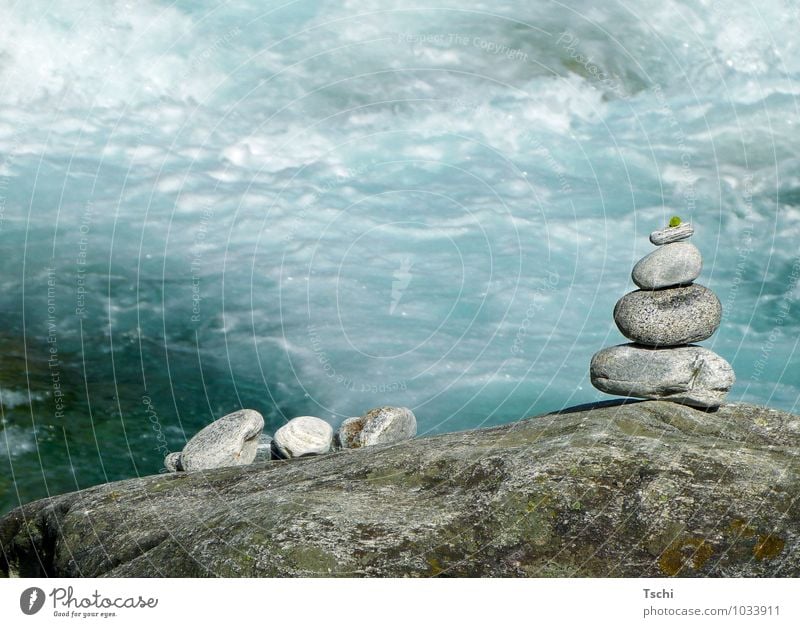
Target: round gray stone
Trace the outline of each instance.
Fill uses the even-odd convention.
[[[614,319],[621,333],[630,340],[641,344],[664,347],[684,345],[703,340],[711,336],[720,324],[722,309],[720,301],[712,291],[698,284],[693,284],[688,286],[668,288],[655,291],[638,290],[627,294],[618,301],[614,310]]]
[[[385,406],[370,410],[360,417],[349,418],[343,422],[337,434],[339,445],[343,448],[357,448],[376,445],[394,443],[413,438],[416,434],[417,424],[415,416],[410,409],[403,407],[395,407]]]
[[[244,409],[227,415],[215,421],[196,434],[186,445],[181,454],[181,462],[184,470],[189,471],[251,464],[255,457],[260,437],[264,424],[263,417],[256,410]]]
[[[164,463],[165,468],[169,472],[177,472],[183,470],[181,460],[181,452],[172,452],[165,456]]]
[[[364,419],[360,416],[355,417],[349,417],[342,422],[335,436],[335,446],[340,449],[359,448],[358,440],[358,436],[363,428],[364,424]]]
[[[333,438],[333,429],[327,422],[319,418],[310,416],[300,416],[292,419],[275,433],[272,447],[279,457],[287,459],[301,457],[307,455],[325,454],[331,450]]]
[[[724,401],[728,391],[735,381],[734,371],[727,361],[712,351],[698,346],[689,346],[661,349],[646,347],[634,344],[625,344],[604,349],[594,355],[591,362],[590,371],[591,382],[598,389],[606,393],[623,396],[659,400],[667,400],[696,407],[709,408],[720,406]]]
[[[663,229],[652,232],[649,237],[650,241],[655,245],[663,245],[687,239],[694,234],[694,229],[691,223],[683,223],[675,227],[667,227]]]
[[[661,246],[640,260],[634,267],[632,273],[632,280],[640,288],[650,290],[692,283],[699,275],[702,269],[702,256],[697,247],[688,242],[677,242]]]

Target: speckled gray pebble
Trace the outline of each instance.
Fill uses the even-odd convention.
[[[270,435],[262,433],[258,443],[255,457],[253,463],[259,463],[273,460],[272,447],[273,438]]]
[[[164,466],[168,472],[176,472],[182,470],[181,457],[181,452],[173,452],[165,456],[164,462]]]
[[[720,324],[722,310],[720,301],[712,291],[698,284],[694,284],[687,286],[670,288],[654,291],[638,290],[627,294],[618,301],[614,310],[614,319],[621,333],[630,340],[644,345],[666,347],[683,345],[703,340],[711,336]]]
[[[697,247],[688,242],[677,242],[661,246],[640,260],[634,267],[632,273],[632,280],[639,288],[651,290],[692,283],[699,275],[702,269],[702,256]]]
[[[227,415],[210,424],[194,436],[185,446],[181,455],[181,462],[184,470],[189,471],[250,464],[254,460],[264,423],[262,415],[255,410],[243,409]]]
[[[688,346],[664,349],[649,348],[632,344],[625,344],[604,349],[595,354],[591,362],[590,370],[591,382],[598,389],[609,394],[658,400],[666,400],[702,408],[710,408],[722,405],[729,390],[735,381],[733,369],[727,361],[712,351],[698,346]]]
[[[667,227],[663,229],[652,232],[649,237],[650,241],[655,245],[663,245],[687,239],[694,234],[694,229],[691,223],[683,223],[675,227]]]
[[[413,438],[416,434],[417,424],[415,416],[410,409],[403,407],[392,407],[386,406],[370,410],[360,417],[349,418],[342,423],[338,433],[338,443],[343,448],[357,448],[376,445],[393,443]]]
[[[286,459],[326,453],[331,450],[333,438],[333,429],[327,422],[319,418],[310,416],[300,416],[292,419],[275,433],[272,445],[274,452],[280,457]]]

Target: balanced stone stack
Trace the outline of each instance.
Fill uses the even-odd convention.
[[[733,369],[727,361],[712,351],[692,344],[709,338],[720,325],[722,309],[720,301],[712,291],[694,282],[702,270],[702,258],[698,249],[686,240],[694,234],[693,226],[673,218],[669,227],[651,234],[649,240],[659,248],[636,263],[631,278],[640,289],[627,294],[618,301],[614,310],[614,319],[621,333],[634,342],[603,349],[593,356],[590,369],[591,382],[597,389],[610,394],[649,399],[666,400],[702,408],[713,408],[721,405],[735,380]]]

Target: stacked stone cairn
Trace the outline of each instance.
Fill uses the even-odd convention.
[[[364,415],[346,419],[336,434],[330,424],[318,417],[304,416],[293,418],[275,432],[274,437],[263,433],[264,419],[259,412],[249,409],[240,410],[224,416],[208,425],[189,440],[181,452],[170,453],[165,457],[164,466],[170,472],[203,470],[324,454],[339,450],[394,443],[413,438],[417,430],[416,418],[409,408],[385,406],[369,410]]]
[[[618,301],[614,310],[614,320],[621,333],[633,342],[603,349],[593,356],[590,368],[591,383],[598,389],[609,394],[648,399],[665,400],[701,408],[714,408],[722,405],[735,379],[734,371],[727,361],[712,351],[692,344],[709,338],[720,325],[722,309],[720,301],[712,291],[694,282],[702,271],[702,258],[698,249],[687,241],[694,233],[693,226],[673,216],[669,226],[650,235],[650,241],[659,248],[640,260],[632,270],[632,280],[640,289],[627,294]]]

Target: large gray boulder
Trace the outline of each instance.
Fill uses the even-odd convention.
[[[26,576],[572,576],[637,577],[695,576],[800,577],[800,416],[751,405],[727,405],[712,413],[660,400],[575,408],[499,427],[410,440],[387,447],[362,448],[315,457],[195,473],[172,473],[104,485],[28,504],[0,520],[0,575]]]
[[[603,349],[593,356],[590,368],[591,383],[599,390],[614,395],[672,401],[702,408],[720,407],[736,379],[733,369],[726,360],[712,351],[698,346],[686,346],[660,349],[632,344],[624,344]]]

